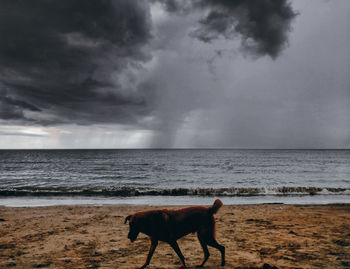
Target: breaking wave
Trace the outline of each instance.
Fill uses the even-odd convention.
[[[140,196],[222,196],[226,197],[249,196],[279,196],[298,195],[302,196],[307,195],[350,195],[350,189],[346,188],[330,188],[308,187],[291,187],[283,186],[285,187],[263,188],[236,188],[232,187],[224,188],[174,188],[170,189],[162,188],[110,187],[75,187],[71,188],[57,187],[48,188],[32,187],[12,188],[0,189],[0,197],[17,196],[87,196],[125,197]]]

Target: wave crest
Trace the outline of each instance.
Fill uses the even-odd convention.
[[[76,187],[72,188],[58,187],[47,188],[33,187],[29,187],[5,189],[0,189],[0,197],[9,196],[106,196],[110,197],[145,196],[223,196],[227,197],[244,196],[268,196],[307,195],[350,195],[350,189],[344,188],[330,188],[308,187],[295,187],[281,186],[283,187],[267,188],[237,188],[233,187],[225,188],[175,188],[171,189],[163,188],[110,187]]]

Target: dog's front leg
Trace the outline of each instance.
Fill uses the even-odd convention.
[[[186,268],[185,262],[183,254],[182,254],[180,249],[176,241],[173,241],[169,242],[169,243],[171,247],[172,247],[179,257],[182,263],[181,269],[182,268]]]
[[[142,269],[147,267],[148,266],[150,262],[154,252],[158,244],[158,240],[151,238],[150,239],[150,243],[151,241],[149,252],[146,260],[144,264],[140,267],[137,269]]]

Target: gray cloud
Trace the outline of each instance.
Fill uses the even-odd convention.
[[[101,122],[135,124],[144,116],[154,111],[152,91],[161,94],[162,89],[144,90],[138,86],[135,74],[152,56],[152,49],[149,45],[152,40],[152,26],[149,10],[151,2],[136,0],[91,0],[54,1],[42,0],[34,2],[15,0],[5,0],[0,3],[1,8],[0,25],[0,118],[8,120],[18,120],[44,125],[67,123],[89,124]],[[193,2],[169,0],[160,2],[165,10],[186,16],[200,10],[205,16],[200,19],[196,29],[192,31],[191,36],[209,43],[221,36],[229,39],[238,32],[242,37],[242,45],[257,54],[267,54],[275,58],[286,43],[290,23],[295,14],[286,1],[218,1],[198,0]]]
[[[34,2],[15,0],[1,0],[0,31],[1,38],[0,45],[0,100],[1,110],[0,117],[4,119],[20,119],[40,124],[51,124],[69,122],[87,124],[91,122],[134,122],[138,114],[144,113],[147,108],[142,94],[126,91],[118,80],[118,75],[133,69],[137,69],[139,64],[148,60],[150,56],[143,48],[151,38],[151,32],[148,6],[141,1],[120,0],[116,1],[102,0],[93,0],[53,1],[41,0]],[[36,112],[42,116],[26,116],[27,112]],[[45,118],[45,114],[51,114],[50,118]]]
[[[160,40],[160,47],[164,52],[157,62],[157,67],[149,79],[155,93],[153,116],[157,119],[152,127],[155,132],[152,147],[182,146],[185,138],[182,138],[182,131],[189,123],[192,114],[201,109],[203,117],[207,114],[205,110],[211,107],[214,103],[218,106],[216,110],[222,111],[220,102],[225,101],[221,99],[222,87],[217,81],[215,62],[222,62],[223,58],[229,57],[231,61],[235,61],[235,56],[231,52],[236,50],[236,43],[241,40],[241,47],[247,53],[257,58],[267,55],[275,59],[287,44],[291,23],[296,15],[288,1],[279,1],[278,5],[270,1],[208,1],[204,0],[192,1],[166,0],[155,0],[168,14],[168,19],[157,25],[157,36]],[[224,115],[220,120],[211,118],[216,123],[221,121],[225,126],[228,115]],[[205,123],[206,128],[219,128],[216,124]],[[203,69],[198,67],[202,65],[206,67]],[[254,2],[258,6],[254,8]],[[222,127],[223,132],[227,131]]]
[[[349,72],[349,35],[345,35],[348,23],[348,2],[293,1],[293,10],[288,1],[255,1],[269,9],[259,14],[260,8],[253,12],[252,1],[189,1],[192,5],[183,7],[180,1],[161,1],[161,7],[167,11],[168,18],[159,21],[157,36],[168,42],[158,59],[156,68],[150,78],[156,90],[154,111],[157,121],[152,130],[156,130],[152,146],[157,147],[217,147],[272,148],[333,148],[349,147],[350,130],[349,125],[350,80],[345,74]],[[240,46],[244,52],[257,57],[249,58],[241,57],[240,53],[233,53]],[[217,15],[207,21],[208,15],[223,12],[223,22]],[[198,33],[213,37],[202,42]],[[288,44],[290,34],[290,47],[281,54]],[[294,21],[296,11],[300,9],[300,13]],[[192,25],[191,29],[184,29],[184,25]],[[235,31],[239,24],[243,32]],[[216,26],[214,18],[219,20]],[[229,11],[232,16],[226,16]]]
[[[196,29],[191,32],[191,36],[195,37],[204,42],[211,42],[221,38],[230,39],[241,38],[241,45],[244,50],[257,56],[266,55],[276,58],[281,52],[288,42],[288,33],[291,29],[291,23],[297,14],[292,8],[290,3],[286,0],[280,0],[278,1],[270,0],[199,0],[189,1],[184,5],[182,1],[176,0],[154,0],[160,2],[167,11],[182,14],[187,14],[194,10],[200,9],[205,15],[200,19]]]
[[[26,133],[16,132],[12,132],[0,131],[0,136],[22,136],[27,137],[25,136],[30,137],[44,137],[48,135],[44,134],[40,134]]]
[[[186,146],[204,147],[209,144],[217,147],[275,145],[283,147],[294,126],[297,139],[289,139],[288,146],[315,144],[323,145],[322,137],[315,136],[315,130],[326,133],[320,122],[332,121],[331,112],[339,107],[336,97],[332,109],[326,107],[330,104],[324,85],[332,89],[335,95],[342,93],[344,101],[348,95],[341,86],[338,90],[332,83],[325,83],[324,76],[318,76],[318,71],[332,73],[324,63],[330,63],[331,55],[326,62],[318,57],[331,49],[313,55],[317,66],[307,59],[310,52],[322,48],[318,39],[314,37],[313,42],[303,42],[290,58],[279,57],[288,45],[290,35],[298,13],[288,0],[116,0],[73,0],[69,1],[53,0],[24,1],[16,0],[5,0],[0,2],[0,119],[10,123],[33,125],[77,124],[86,125],[116,123],[134,128],[151,130],[154,136],[151,146],[160,147],[181,146],[186,134],[195,138]],[[162,14],[157,19],[151,12],[156,4]],[[324,103],[324,108],[313,102],[318,98],[317,102]],[[346,101],[341,114],[347,110]],[[294,49],[292,41],[288,52]],[[279,66],[287,73],[279,72]],[[254,57],[243,58],[242,54]],[[312,43],[312,48],[304,49]],[[334,63],[332,71],[338,67]]]

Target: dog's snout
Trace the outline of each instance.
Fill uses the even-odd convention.
[[[129,232],[127,238],[128,236],[128,240],[129,238],[131,242],[134,242],[136,240],[138,233],[134,234],[136,233],[133,233]]]

